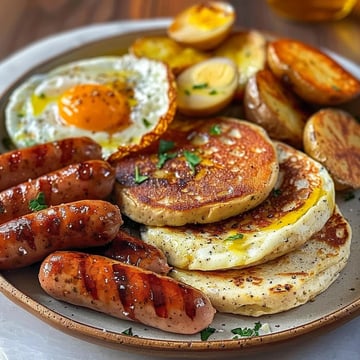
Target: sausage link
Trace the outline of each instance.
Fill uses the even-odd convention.
[[[112,240],[116,235],[122,223],[121,215],[118,207],[106,201],[100,200],[84,200],[51,207],[34,213],[22,216],[0,225],[0,270],[7,270],[27,266],[39,261],[52,252],[58,250],[72,248],[81,248],[104,245]]]
[[[40,192],[44,193],[46,205],[56,205],[86,199],[104,199],[111,193],[115,179],[114,170],[108,163],[102,160],[90,160],[82,163],[68,165],[61,169],[15,186],[0,192],[0,224],[31,212],[29,205],[29,201],[36,198]]]
[[[83,136],[78,138],[69,138],[61,140],[33,146],[8,152],[0,155],[0,191],[31,179],[36,178],[42,175],[59,169],[67,165],[93,159],[102,159],[101,146],[89,138]]]
[[[96,254],[105,256],[127,264],[137,266],[144,269],[155,272],[159,274],[166,275],[171,269],[163,252],[159,249],[130,234],[125,229],[120,229],[115,238],[105,247],[98,250]]]
[[[108,314],[117,318],[134,321],[166,331],[184,334],[194,334],[209,326],[213,319],[215,312],[208,298],[198,290],[177,281],[169,277],[164,276],[102,256],[70,251],[58,251],[51,254],[42,262],[39,272],[39,280],[42,288],[52,297],[75,305],[82,306]]]

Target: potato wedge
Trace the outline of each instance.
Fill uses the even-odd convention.
[[[235,19],[235,11],[232,5],[221,1],[207,1],[209,2],[200,3],[185,9],[185,10],[175,17],[168,29],[168,33],[169,37],[180,43],[203,50],[209,50],[214,48],[220,44],[231,32]]]
[[[268,65],[277,77],[288,83],[299,96],[310,103],[322,105],[332,105],[344,103],[354,98],[360,94],[360,81],[348,72],[340,65],[329,56],[317,49],[299,41],[288,39],[279,39],[268,44],[267,55]]]
[[[180,44],[166,36],[150,36],[148,37],[142,37],[135,40],[129,48],[129,52],[138,57],[145,57],[167,63],[175,75],[177,75],[186,68],[210,57],[210,54],[190,47],[180,45]]]
[[[299,99],[288,90],[284,86],[268,69],[264,69],[251,76],[247,83],[245,90],[244,103],[245,118],[265,128],[271,138],[285,142],[297,148],[302,148],[303,144],[303,129],[308,118],[309,114],[303,107]]]
[[[342,190],[346,188],[351,188],[355,189],[360,188],[360,124],[347,112],[343,110],[332,108],[326,108],[318,111],[310,117],[304,129],[304,149],[307,154],[324,165],[332,176],[334,180],[336,190]]]
[[[226,57],[232,60],[237,65],[239,74],[239,82],[235,97],[239,99],[242,99],[244,95],[245,86],[250,76],[263,69],[266,63],[266,39],[260,32],[254,30],[250,31],[242,31],[231,34],[219,47],[215,49],[214,54],[216,56]]]

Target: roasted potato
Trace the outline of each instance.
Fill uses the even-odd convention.
[[[332,176],[334,180],[336,190],[342,190],[347,188],[351,188],[355,189],[360,188],[360,124],[347,112],[343,110],[332,108],[326,108],[320,110],[311,116],[307,122],[304,131],[304,149],[307,154],[324,165]]]
[[[177,108],[182,114],[196,116],[207,116],[216,113],[227,106],[233,99],[238,83],[238,74],[236,66],[230,59],[221,57],[213,57],[190,67],[183,71],[176,79],[177,87]]]
[[[346,102],[352,99],[360,94],[360,81],[348,72],[340,65],[329,56],[317,49],[299,41],[288,39],[279,39],[269,43],[267,51],[267,58],[268,64],[274,74],[292,87],[295,93],[308,102],[316,104],[329,106]]]
[[[288,90],[284,86],[268,69],[264,69],[251,76],[247,83],[245,90],[244,103],[245,118],[265,128],[271,138],[286,142],[297,148],[302,148],[303,140],[303,130],[306,121],[309,116],[309,112],[305,111],[300,100]]]
[[[134,43],[132,43],[129,49],[129,52],[138,57],[145,57],[156,60],[162,61],[168,64],[175,75],[177,75],[186,68],[210,57],[210,54],[190,47],[180,45],[180,44],[166,36],[150,36],[148,37],[143,37],[136,39]]]
[[[178,42],[190,46],[203,50],[209,50],[214,48],[220,44],[231,32],[235,19],[235,12],[233,7],[229,3],[218,1],[210,1],[198,4],[197,4],[186,9],[175,17],[168,29],[168,36]]]
[[[217,48],[214,51],[215,56],[220,56],[227,57],[233,61],[238,66],[239,78],[238,86],[235,97],[239,99],[243,99],[245,86],[250,76],[263,69],[266,63],[266,39],[260,32],[254,30],[248,31],[236,32],[232,34]]]

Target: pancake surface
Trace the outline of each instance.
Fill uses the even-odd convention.
[[[174,269],[171,276],[178,280],[196,287],[208,295],[213,305],[217,311],[252,316],[258,316],[276,313],[294,308],[307,302],[328,288],[336,279],[340,271],[345,267],[350,253],[351,235],[351,228],[336,207],[334,213],[323,228],[315,234],[300,248],[281,257],[264,264],[239,270],[217,271],[205,272]]]
[[[147,226],[142,229],[141,236],[143,240],[161,249],[167,257],[170,265],[184,269],[201,270],[220,270],[232,268],[240,268],[264,262],[284,254],[300,246],[316,232],[322,228],[333,212],[335,204],[335,197],[334,184],[329,174],[323,166],[303,153],[280,142],[276,144],[280,168],[277,184],[267,199],[255,208],[244,213],[216,223],[196,225],[188,225],[180,227],[155,227]]]
[[[221,117],[202,120],[178,120],[172,123],[161,139],[139,153],[128,156],[117,163],[115,194],[117,203],[123,213],[133,220],[142,224],[158,226],[179,226],[189,223],[209,223],[225,219],[254,207],[263,201],[274,187],[278,174],[278,163],[276,149],[264,130],[256,125],[236,119]],[[140,173],[142,182],[136,181]],[[163,151],[164,143],[167,148]]]

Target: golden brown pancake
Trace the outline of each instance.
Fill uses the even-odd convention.
[[[328,288],[336,279],[346,264],[350,253],[351,229],[348,223],[337,209],[321,231],[313,235],[301,248],[261,265],[255,266],[240,270],[216,271],[203,272],[199,271],[189,271],[174,269],[171,274],[172,277],[199,289],[209,296],[210,300],[217,311],[252,316],[257,316],[276,313],[296,307],[307,302]]]
[[[274,187],[278,174],[278,163],[276,150],[266,133],[261,127],[238,119],[219,117],[219,118],[188,120],[182,119],[174,122],[160,140],[141,152],[127,157],[118,162],[116,168],[117,183],[115,187],[116,200],[123,214],[137,222],[148,225],[163,226],[163,225],[178,226],[190,223],[209,223],[225,219],[255,207],[263,201]],[[163,149],[166,144],[168,149]]]
[[[331,177],[324,167],[302,152],[282,143],[277,143],[277,148],[280,170],[276,185],[268,198],[255,208],[246,212],[219,222],[210,224],[187,225],[180,227],[158,227],[148,226],[143,229],[141,235],[143,240],[161,249],[167,257],[170,264],[179,268],[197,270],[220,270],[232,268],[239,268],[261,263],[284,254],[300,246],[316,232],[322,228],[333,212],[335,201],[334,185]]]

